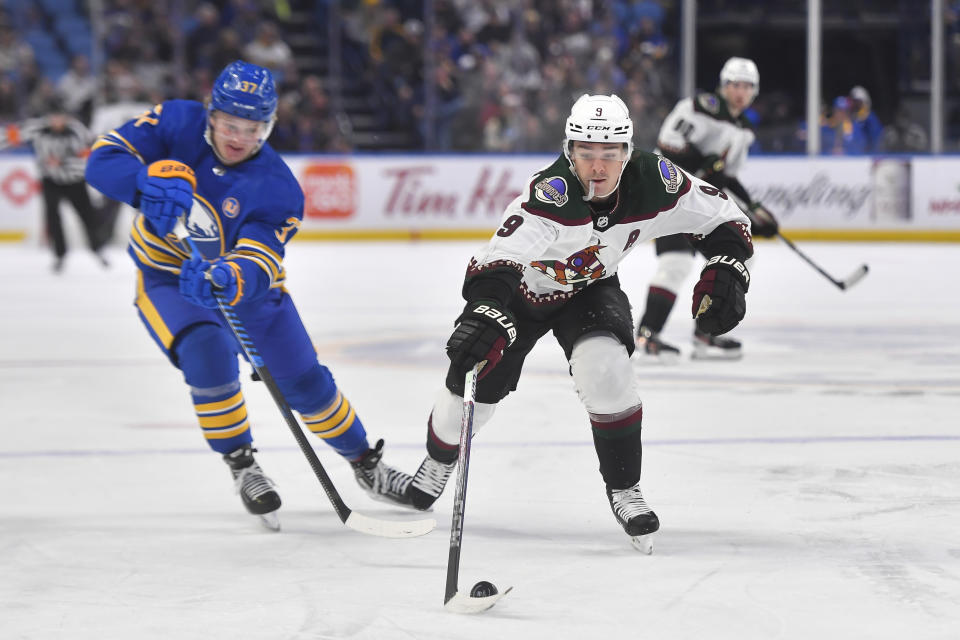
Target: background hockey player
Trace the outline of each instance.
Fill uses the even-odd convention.
[[[736,197],[740,206],[752,220],[752,236],[773,237],[778,231],[778,222],[767,209],[751,198],[737,177],[755,137],[743,112],[755,100],[759,87],[759,73],[753,61],[733,56],[721,69],[719,89],[714,93],[704,93],[680,101],[662,123],[656,151],[691,173]],[[655,243],[659,266],[649,284],[645,308],[638,325],[636,340],[641,358],[654,358],[669,361],[679,357],[679,348],[662,341],[660,334],[673,307],[680,288],[692,269],[696,248],[685,234],[676,234],[658,238]],[[693,357],[735,359],[742,355],[740,342],[732,338],[712,336],[695,327]]]
[[[76,118],[69,114],[61,103],[55,101],[49,105],[49,112],[43,117],[29,119],[19,125],[13,125],[0,132],[0,148],[28,144],[32,146],[41,180],[41,188],[44,204],[45,226],[54,255],[53,271],[62,271],[68,249],[62,223],[60,205],[62,200],[68,200],[80,218],[89,248],[104,266],[109,265],[102,252],[103,246],[109,239],[105,224],[91,202],[84,179],[85,165],[93,138],[91,132]]]
[[[137,266],[136,307],[147,330],[173,365],[180,369],[189,389],[206,442],[228,463],[246,508],[273,527],[279,526],[275,513],[282,503],[273,485],[254,459],[251,433],[239,378],[238,355],[240,347],[220,312],[211,286],[218,287],[236,311],[290,406],[298,411],[309,428],[351,463],[362,488],[386,498],[394,471],[381,462],[382,440],[370,449],[363,424],[325,366],[321,365],[285,286],[284,249],[302,221],[304,196],[290,169],[266,142],[274,123],[278,97],[270,71],[239,60],[227,66],[216,79],[208,107],[194,101],[170,100],[101,137],[95,144],[87,169],[87,180],[106,195],[140,209],[132,227],[129,252]],[[190,257],[190,248],[172,235],[175,224],[186,215],[187,230],[203,255]]]
[[[426,456],[405,493],[415,508],[428,509],[443,491],[457,460],[465,372],[479,362],[485,362],[478,381],[474,428],[478,429],[491,418],[496,404],[517,387],[524,359],[541,337],[551,331],[568,359],[577,392],[588,414],[607,497],[617,520],[631,537],[647,536],[659,528],[658,516],[646,505],[640,488],[642,404],[629,358],[635,347],[630,304],[618,281],[617,266],[630,251],[657,236],[688,232],[702,252],[710,258],[693,293],[693,314],[700,329],[712,335],[732,330],[744,316],[749,276],[743,262],[753,253],[747,218],[722,191],[681,171],[674,163],[650,152],[632,150],[633,125],[626,107],[617,96],[585,95],[576,101],[566,122],[562,156],[532,177],[525,192],[508,206],[490,243],[469,262],[462,292],[467,303],[446,346],[450,362],[445,385],[437,397],[428,422]]]

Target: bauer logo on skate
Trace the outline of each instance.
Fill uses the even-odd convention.
[[[551,278],[561,285],[584,285],[603,276],[605,268],[596,255],[605,245],[593,245],[577,252],[569,257],[565,261],[555,260],[530,262],[531,267]]]
[[[562,206],[568,202],[568,186],[564,178],[557,176],[552,176],[543,179],[536,183],[534,188],[535,192],[535,197],[542,202]]]

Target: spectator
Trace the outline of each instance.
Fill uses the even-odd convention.
[[[89,124],[91,118],[94,98],[98,87],[98,81],[96,77],[91,71],[89,60],[85,55],[79,54],[72,57],[70,68],[60,79],[57,84],[57,91],[67,111],[75,115],[83,122]]]
[[[290,47],[280,39],[279,32],[276,24],[272,22],[263,22],[259,27],[256,38],[243,49],[244,59],[253,64],[270,69],[278,80],[282,81],[282,76],[287,67],[293,61],[293,53]]]
[[[187,61],[192,70],[201,66],[212,67],[212,61],[222,26],[220,20],[220,13],[216,6],[209,2],[204,2],[198,6],[190,23],[184,27],[186,45]]]
[[[905,109],[901,108],[897,113],[894,121],[883,129],[881,139],[881,149],[888,152],[910,153],[925,152],[929,150],[927,134],[923,127],[911,119],[909,112]]]
[[[852,143],[848,153],[856,154],[877,152],[880,148],[883,126],[879,119],[873,111],[870,95],[863,86],[854,86],[849,93],[850,113],[853,128]]]
[[[172,72],[171,65],[160,58],[157,46],[151,39],[140,43],[139,56],[132,64],[132,73],[137,79],[140,89],[156,89],[165,94],[169,93],[171,84]]]
[[[0,25],[0,74],[7,75],[14,77],[21,73],[21,70],[32,64],[34,60],[34,52],[30,45],[20,39],[16,32],[9,25]]]

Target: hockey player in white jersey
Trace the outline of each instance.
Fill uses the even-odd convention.
[[[679,101],[661,125],[656,151],[686,170],[735,197],[752,222],[752,235],[772,238],[778,231],[778,223],[769,211],[751,198],[737,178],[755,138],[743,113],[756,97],[759,89],[759,73],[754,61],[732,56],[722,67],[716,93],[704,93]],[[659,266],[649,284],[645,309],[638,324],[636,340],[639,360],[673,362],[681,355],[678,348],[662,341],[660,334],[672,309],[680,288],[693,267],[695,248],[683,234],[659,237],[655,243]],[[711,336],[695,328],[693,358],[738,359],[742,354],[740,342],[732,338]]]
[[[531,177],[526,190],[507,207],[491,240],[468,263],[462,294],[467,303],[445,348],[451,361],[443,388],[438,394],[427,424],[426,457],[403,493],[414,508],[428,509],[441,494],[457,462],[465,372],[483,362],[477,387],[474,421],[475,431],[492,417],[496,404],[517,387],[525,357],[544,335],[551,331],[565,353],[578,395],[587,413],[608,501],[617,520],[631,538],[643,538],[658,530],[660,521],[645,501],[640,489],[642,408],[637,381],[629,363],[634,344],[630,304],[618,281],[617,266],[632,249],[657,236],[684,233],[710,258],[693,293],[692,314],[701,330],[716,336],[734,328],[744,316],[749,275],[743,263],[753,253],[748,219],[722,191],[688,174],[660,155],[632,149],[633,125],[626,106],[617,96],[585,95],[576,101],[566,122],[563,152],[554,162]]]

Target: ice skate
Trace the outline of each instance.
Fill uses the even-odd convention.
[[[631,536],[631,544],[636,548],[646,554],[652,553],[652,536],[659,528],[659,519],[646,503],[642,495],[639,483],[627,489],[613,489],[607,488],[607,495],[613,512],[617,520],[623,527],[626,533]]]
[[[680,354],[679,349],[667,343],[663,342],[658,333],[651,331],[648,327],[640,326],[636,338],[636,350],[634,354],[634,361],[640,363],[676,364],[679,360]]]
[[[380,439],[373,448],[369,449],[360,459],[351,462],[358,483],[373,499],[413,508],[406,491],[413,478],[381,462],[384,441]]]
[[[457,464],[456,460],[446,464],[433,458],[428,454],[423,460],[407,490],[408,499],[414,508],[424,511],[429,510],[442,493],[446,484]]]
[[[694,359],[735,360],[740,359],[742,355],[741,343],[737,340],[727,337],[713,336],[695,329],[693,340],[694,350],[691,356]]]
[[[266,528],[276,531],[280,529],[280,522],[276,512],[281,505],[281,500],[271,479],[266,476],[252,455],[256,450],[249,445],[244,445],[239,448],[223,456],[224,461],[229,465],[234,479],[236,489],[240,495],[244,505],[250,513],[258,516]]]

